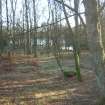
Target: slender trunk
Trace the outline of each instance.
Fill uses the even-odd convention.
[[[0,0],[0,37],[2,40],[2,0]],[[3,51],[2,47],[3,47],[1,44],[0,48],[1,46],[0,51],[0,57]]]
[[[2,35],[2,0],[0,0],[0,35]]]
[[[77,50],[75,41],[74,36],[74,34],[70,25],[67,15],[66,10],[64,5],[64,1],[62,0],[62,4],[64,13],[66,20],[69,30],[70,34],[71,32],[72,38],[72,42],[74,50],[73,54],[74,53],[75,64],[77,75],[78,80],[81,81],[80,67],[80,65],[79,58],[80,58],[78,53]]]
[[[12,54],[14,54],[15,44],[15,14],[16,10],[17,0],[10,0],[11,4],[12,14],[12,32],[11,30],[12,34],[12,45],[13,43],[12,48]]]
[[[25,9],[26,14],[25,12],[26,20],[26,25],[27,29],[25,30],[27,30],[26,35],[27,39],[26,37],[27,41],[26,44],[27,48],[26,51],[27,49],[26,53],[29,54],[31,54],[30,41],[30,37],[29,26],[29,22],[28,9],[28,4],[27,0],[25,0],[25,7],[26,11]]]
[[[25,19],[24,14],[24,10],[25,12],[24,7],[24,3],[23,6],[23,12],[22,19],[23,23],[22,28],[23,40],[24,44],[23,42],[24,46],[24,56],[26,53],[26,39],[25,30],[24,32],[25,28],[25,23],[24,25],[25,20],[24,17]]]
[[[6,12],[7,24],[7,34],[9,30],[9,22],[8,9],[8,0],[6,0]]]
[[[78,30],[79,32],[78,27],[78,23],[79,25],[78,20],[78,15],[77,14],[78,14],[79,10],[78,12],[79,8],[79,0],[74,0],[74,7],[77,12],[77,13],[75,16],[74,15],[75,23],[75,38],[76,48],[79,56],[80,52],[80,41],[79,43],[80,39],[79,36],[80,38],[79,34]]]
[[[31,40],[32,36],[31,35],[33,34],[32,31],[32,25],[31,14],[31,10],[29,8],[29,17],[30,15],[29,19],[30,23],[29,22],[30,26],[29,25],[30,28],[29,30],[30,36],[30,50],[32,54],[32,45]]]
[[[34,56],[37,57],[37,31],[36,26],[37,28],[36,15],[36,11],[35,0],[33,0],[33,6],[34,18]]]
[[[47,34],[46,39],[46,48],[48,56],[49,58],[50,54],[50,42],[49,31],[50,31],[49,28],[48,26],[47,31],[46,36]]]

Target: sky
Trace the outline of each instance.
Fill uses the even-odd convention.
[[[45,22],[46,23],[49,16],[48,15],[49,11],[48,10],[48,5],[47,0],[36,0],[36,4],[38,5],[36,5],[38,10],[36,11],[38,20],[38,24],[39,26],[43,23]],[[22,15],[20,15],[21,11],[22,5],[23,0],[17,0],[16,13],[16,18],[22,18]],[[74,21],[74,17],[71,17],[69,20],[71,24],[72,28],[75,24]],[[84,10],[83,4],[81,3],[80,11],[83,12]],[[9,1],[11,0],[8,0],[9,4],[8,6],[10,9],[10,2]],[[67,22],[64,21],[61,23],[65,24]],[[5,13],[5,9],[3,9],[3,13],[4,13]],[[4,18],[7,16],[4,14],[3,15]],[[73,2],[71,2],[72,7],[73,6]],[[5,8],[5,5],[2,7]],[[85,20],[84,16],[82,16],[84,19]],[[62,16],[64,17],[63,14]],[[54,0],[50,0],[52,1]]]

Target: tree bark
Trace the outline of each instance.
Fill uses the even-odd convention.
[[[0,0],[0,35],[2,35],[2,0]]]
[[[79,24],[78,18],[79,6],[79,1],[81,0],[74,0],[74,7],[77,12],[78,13],[74,16],[75,24],[75,38],[76,48],[79,56],[80,52],[80,39],[78,26]]]
[[[75,62],[75,66],[77,74],[77,77],[80,82],[81,80],[80,68],[80,64],[79,60],[80,58],[76,47],[77,47],[75,42],[74,35],[74,34],[70,25],[69,21],[67,17],[66,9],[65,8],[64,1],[62,0],[62,4],[65,17],[69,30],[69,34],[70,32],[72,36],[72,42],[74,51],[73,51]]]
[[[7,24],[7,34],[9,30],[9,22],[8,9],[8,0],[6,0],[6,12]]]
[[[27,30],[26,35],[26,40],[27,38],[26,44],[27,48],[26,51],[27,49],[26,53],[28,54],[31,54],[31,47],[30,42],[30,38],[29,25],[29,19],[28,8],[29,10],[28,6],[28,2],[29,1],[25,0],[25,10],[26,22],[26,28],[27,26],[26,32]]]
[[[15,45],[15,16],[16,12],[15,14],[16,10],[17,0],[13,1],[15,0],[10,0],[11,4],[12,14],[12,37],[13,49],[12,47],[13,52],[11,53],[14,53]]]
[[[33,0],[33,9],[34,21],[34,56],[37,57],[37,31],[36,27],[37,27],[36,14],[36,9],[35,0]]]
[[[98,16],[97,5],[97,1],[95,0],[84,0],[84,4],[86,13],[86,21],[87,25],[88,43],[91,55],[91,59],[92,63],[94,66],[94,70],[96,74],[96,77],[98,85],[100,89],[101,95],[105,97],[105,72],[104,68],[105,70],[104,63],[104,51],[102,41],[102,37],[100,33],[99,35],[98,28]]]
[[[0,37],[2,40],[2,0],[0,0]],[[2,49],[2,44],[0,47],[0,57],[2,53],[3,52]]]

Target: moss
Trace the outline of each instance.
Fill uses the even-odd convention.
[[[96,105],[105,105],[105,97],[101,97],[97,102]]]
[[[71,77],[76,75],[77,73],[74,71],[65,71],[63,72],[65,77]]]

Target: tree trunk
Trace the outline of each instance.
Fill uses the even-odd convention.
[[[12,39],[13,47],[12,45],[13,49],[12,47],[12,53],[14,53],[15,45],[15,16],[16,12],[15,14],[16,10],[17,0],[13,1],[15,0],[10,0],[11,4],[12,14]]]
[[[28,6],[28,2],[29,1],[25,0],[25,10],[26,8],[25,12],[26,20],[26,25],[27,29],[26,36],[27,42],[26,43],[27,48],[26,51],[27,49],[26,53],[28,54],[31,54],[31,47],[30,42],[30,38],[29,25],[29,19],[28,8],[29,10]]]
[[[80,39],[78,26],[79,22],[78,21],[78,15],[77,13],[74,17],[75,23],[75,36],[74,34],[75,38],[76,48],[79,56],[80,52]],[[74,0],[74,7],[78,14],[79,10],[79,1],[81,0]]]
[[[79,59],[80,58],[76,47],[77,47],[75,42],[74,35],[74,34],[70,25],[67,15],[66,10],[64,5],[64,1],[62,0],[62,4],[65,17],[69,30],[70,34],[71,32],[72,38],[72,42],[74,50],[73,52],[75,61],[75,66],[77,74],[77,77],[80,82],[81,80],[80,68],[80,64]]]
[[[96,76],[97,82],[101,92],[101,95],[105,97],[105,72],[104,68],[105,70],[104,63],[104,53],[102,41],[102,37],[100,33],[99,35],[98,28],[98,18],[97,5],[97,1],[95,0],[84,0],[84,3],[86,14],[87,30],[88,36],[87,35],[88,39],[88,43],[91,55],[91,60],[94,66],[94,70],[96,74]]]
[[[8,0],[6,0],[6,12],[7,24],[7,33],[8,35],[9,27],[9,21],[8,8]]]
[[[34,56],[37,57],[37,31],[36,27],[37,27],[36,14],[36,9],[35,0],[33,0],[33,8],[34,20]]]
[[[0,0],[0,35],[2,35],[2,0]]]
[[[24,50],[24,56],[26,53],[26,41],[25,28],[25,18],[24,14],[25,8],[24,3],[23,5],[22,12],[23,10],[22,19],[22,23],[23,21],[22,26],[22,30],[23,38]]]
[[[0,37],[2,40],[2,0],[0,0]],[[2,47],[4,46],[0,45],[0,57],[1,55],[3,51],[1,50],[3,50]]]

